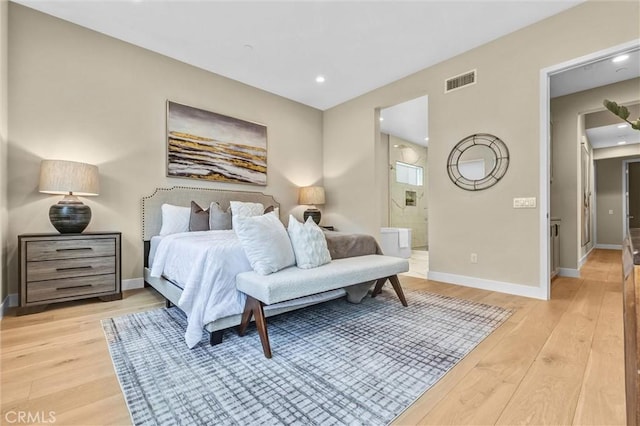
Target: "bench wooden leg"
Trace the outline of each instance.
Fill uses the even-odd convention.
[[[239,336],[244,336],[246,329],[252,318],[253,312],[252,305],[249,300],[249,296],[248,295],[245,303],[245,307],[242,315],[241,322],[237,329]]]
[[[394,276],[389,277],[389,279],[395,291],[403,306],[407,307],[408,305],[397,275],[392,275]]]
[[[391,283],[393,288],[401,302],[404,307],[408,306],[407,302],[399,281],[397,274],[392,276],[383,278],[377,280],[376,284],[372,292],[372,297],[376,297],[381,291],[383,286],[388,279]]]
[[[245,307],[242,317],[242,321],[239,327],[238,331],[241,336],[244,334],[252,316],[254,316],[263,349],[263,353],[267,359],[272,357],[267,328],[266,319],[264,315],[263,304],[262,302],[250,296],[247,296]]]
[[[386,277],[384,278],[382,278],[378,279],[372,292],[372,298],[377,296],[381,292],[382,288],[385,283],[387,279]]]

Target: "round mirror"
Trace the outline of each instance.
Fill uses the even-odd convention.
[[[509,160],[509,152],[504,142],[495,136],[487,134],[474,134],[460,141],[450,153],[447,166],[449,176],[456,185],[466,190],[479,190],[489,188],[502,178],[506,172]]]

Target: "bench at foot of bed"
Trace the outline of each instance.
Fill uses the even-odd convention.
[[[368,255],[334,260],[329,263],[316,268],[308,269],[302,269],[295,267],[290,267],[269,275],[260,275],[252,271],[238,274],[236,278],[236,285],[239,290],[247,295],[247,299],[239,328],[239,334],[243,335],[252,317],[255,319],[265,358],[272,357],[264,309],[265,306],[345,287],[367,281],[377,281],[371,297],[377,296],[386,281],[390,281],[403,306],[407,306],[407,302],[396,274],[409,271],[408,260],[389,256],[379,255]]]

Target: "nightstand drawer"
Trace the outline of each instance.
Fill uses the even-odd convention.
[[[45,260],[51,261],[61,259],[83,258],[105,256],[114,256],[116,251],[116,245],[115,238],[98,238],[88,239],[83,239],[49,240],[31,241],[27,242],[26,258],[27,262]]]
[[[28,303],[44,301],[53,301],[64,298],[111,292],[116,291],[116,278],[115,274],[102,275],[46,281],[33,282],[28,285],[26,297]]]
[[[95,258],[86,258],[68,259],[52,261],[27,262],[26,278],[27,282],[42,281],[46,280],[70,278],[97,275],[111,274],[115,273],[115,262],[113,257],[99,257]]]

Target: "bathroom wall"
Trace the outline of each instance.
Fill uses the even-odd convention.
[[[428,248],[428,217],[427,174],[427,148],[394,136],[389,134],[389,162],[390,166],[389,181],[389,227],[412,228],[412,248]],[[397,161],[417,166],[422,167],[424,179],[422,187],[397,182],[395,165]],[[407,191],[415,193],[415,206],[407,204]]]

